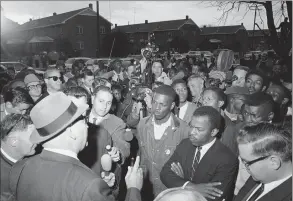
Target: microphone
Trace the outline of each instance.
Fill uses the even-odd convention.
[[[102,168],[105,172],[105,176],[108,176],[109,175],[112,168],[112,160],[109,154],[104,154],[103,156],[102,154],[101,160],[101,164]]]

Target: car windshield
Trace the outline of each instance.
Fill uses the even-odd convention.
[[[68,64],[73,64],[75,60],[74,58],[71,58],[67,60],[64,62]]]

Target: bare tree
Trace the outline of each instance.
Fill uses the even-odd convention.
[[[207,2],[201,2],[207,4],[208,7],[216,7],[218,11],[223,11],[218,21],[226,23],[228,17],[233,11],[237,10],[244,9],[245,11],[243,18],[247,15],[248,12],[254,9],[258,8],[262,8],[266,10],[267,25],[270,33],[269,38],[269,42],[272,46],[275,51],[279,56],[284,57],[288,56],[288,53],[292,47],[291,43],[292,39],[291,33],[289,39],[285,44],[279,40],[275,24],[275,20],[280,23],[282,17],[288,16],[290,23],[292,23],[292,1],[278,1],[274,2],[270,1],[211,1]],[[263,21],[260,14],[259,12],[259,17]],[[292,29],[291,32],[292,34]]]

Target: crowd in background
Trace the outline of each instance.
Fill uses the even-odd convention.
[[[150,59],[145,57],[139,62],[132,61],[129,66],[124,67],[118,58],[108,65],[101,63],[95,66],[87,66],[81,61],[75,61],[70,71],[66,71],[64,62],[57,62],[55,67],[48,67],[44,74],[39,74],[33,69],[23,69],[20,73],[1,71],[1,199],[6,200],[13,199],[21,201],[48,200],[178,200],[257,201],[280,201],[292,199],[292,98],[292,66],[281,60],[276,60],[272,54],[264,55],[252,65],[235,65],[227,72],[221,71],[214,57],[209,65],[203,55],[199,58],[189,57],[177,60],[168,55],[163,59]],[[109,171],[103,161],[105,154],[110,157],[111,165]],[[110,149],[105,148],[110,144]]]

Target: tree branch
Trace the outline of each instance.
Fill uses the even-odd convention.
[[[256,1],[239,1],[239,3],[245,3],[252,4],[256,4],[263,5],[264,7],[265,3],[264,2]]]

